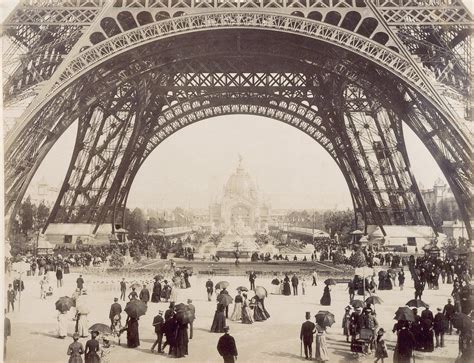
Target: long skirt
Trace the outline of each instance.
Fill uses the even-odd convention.
[[[169,298],[170,302],[177,302],[178,296],[177,287],[173,287],[171,291],[170,297]]]
[[[60,313],[58,317],[58,336],[62,338],[67,336],[67,314]]]
[[[285,282],[283,286],[283,295],[289,296],[291,295],[291,291],[290,284],[287,282]]]
[[[280,285],[272,285],[272,294],[276,294],[276,295],[280,294]]]
[[[127,346],[130,348],[134,348],[140,346],[139,335],[139,329],[138,320],[134,319],[130,319],[127,324]]]
[[[250,308],[246,305],[245,304],[242,308],[242,323],[245,324],[252,324],[253,322],[252,316]]]
[[[321,297],[320,304],[326,306],[332,305],[331,304],[331,297],[330,293],[325,291],[323,294],[322,299]]]
[[[242,318],[242,303],[235,303],[234,306],[234,310],[232,314],[231,319],[233,321],[241,320]]]
[[[160,292],[156,291],[158,292],[153,292],[151,298],[151,302],[155,303],[160,302],[160,300],[161,290]]]
[[[328,361],[329,361],[329,356],[327,347],[326,338],[324,334],[318,334],[320,333],[316,334],[316,343],[315,356],[316,360],[321,362]]]
[[[216,311],[215,314],[211,328],[211,332],[223,333],[224,332],[223,328],[226,326],[226,322],[225,313],[222,311]]]
[[[261,303],[257,303],[257,304],[254,309],[254,321],[263,321],[267,320],[270,316],[269,314]]]
[[[82,337],[87,337],[89,333],[88,331],[89,325],[88,318],[86,314],[80,314],[78,322],[78,334]]]

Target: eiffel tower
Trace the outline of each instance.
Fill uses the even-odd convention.
[[[328,152],[340,169],[349,187],[356,217],[367,225],[434,225],[412,171],[402,129],[403,123],[411,128],[428,149],[444,174],[455,197],[470,237],[473,201],[471,51],[472,16],[461,0],[41,0],[22,0],[3,23],[4,48],[3,61],[5,122],[5,217],[7,222],[14,218],[30,181],[47,153],[68,127],[77,122],[78,130],[70,164],[58,196],[47,222],[92,223],[96,229],[101,223],[118,221],[123,217],[130,188],[138,171],[152,151],[167,138],[187,125],[215,116],[231,114],[261,115],[290,125],[309,135]]]

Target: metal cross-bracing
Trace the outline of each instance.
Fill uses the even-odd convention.
[[[6,216],[12,217],[42,159],[67,127],[77,121],[78,133],[71,163],[49,221],[83,221],[97,224],[117,218],[124,209],[133,180],[145,160],[160,142],[190,123],[221,114],[237,113],[265,115],[295,126],[319,142],[335,160],[348,184],[356,214],[366,222],[381,225],[431,223],[411,170],[402,132],[402,124],[407,123],[426,145],[445,174],[467,224],[471,217],[472,192],[471,139],[464,121],[446,94],[468,109],[465,65],[470,63],[470,53],[462,53],[470,37],[471,17],[462,4],[456,1],[444,1],[444,10],[426,2],[401,1],[275,0],[226,1],[99,1],[73,0],[62,2],[46,1],[24,1],[6,23],[7,34],[23,52],[23,63],[6,78],[5,89],[9,106],[28,95],[37,94],[6,136]],[[91,18],[89,26],[79,22],[88,20],[76,7],[87,10]],[[424,26],[449,31],[429,35]],[[42,7],[48,10],[44,20],[39,15]]]

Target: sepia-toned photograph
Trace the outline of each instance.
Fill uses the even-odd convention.
[[[474,0],[0,0],[2,102],[1,107],[2,191],[3,221],[0,228],[4,326],[3,363],[87,363],[166,362],[176,359],[192,363],[284,363],[308,361],[334,363],[469,363],[474,361],[474,317],[473,246],[474,204],[473,21]]]

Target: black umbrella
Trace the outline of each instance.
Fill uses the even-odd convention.
[[[70,309],[74,304],[74,303],[73,299],[67,296],[63,296],[65,297],[60,297],[56,303],[55,302],[56,309],[62,313],[63,313],[70,310]]]
[[[329,278],[327,279],[323,282],[327,285],[335,285],[338,283],[333,279]]]
[[[146,313],[147,309],[147,305],[142,301],[138,300],[133,300],[129,302],[128,302],[124,310],[130,317],[134,318],[138,318]]]
[[[223,289],[228,287],[229,286],[229,282],[225,281],[221,281],[219,282],[215,285],[216,290],[217,289]]]
[[[368,297],[365,302],[368,304],[382,304],[383,302],[383,300],[379,297],[375,295],[371,295],[373,296]]]
[[[357,307],[363,308],[365,307],[365,303],[361,300],[353,300],[351,303],[351,305],[355,308],[359,308]]]
[[[335,319],[334,314],[328,311],[319,311],[315,316],[318,325],[324,328],[332,326],[333,323],[334,325]]]
[[[217,297],[217,301],[222,304],[222,305],[227,306],[233,302],[233,298],[230,295],[226,294],[219,294]]]
[[[409,307],[415,308],[424,307],[424,308],[428,307],[428,304],[425,303],[421,300],[417,299],[413,299],[409,301],[405,304],[405,305]]]
[[[241,286],[239,286],[236,290],[238,291],[247,292],[249,291],[247,287]]]
[[[105,335],[109,335],[112,334],[112,330],[111,330],[110,326],[107,325],[102,323],[97,323],[88,328],[90,332],[96,331],[100,333]]]
[[[472,322],[471,317],[463,313],[457,312],[456,312],[452,318],[452,323],[455,328],[460,330],[463,332],[469,332],[472,328]]]
[[[405,306],[406,307],[399,307],[395,314],[394,320],[401,320],[414,322],[415,321],[415,317],[414,313],[410,308]]]

